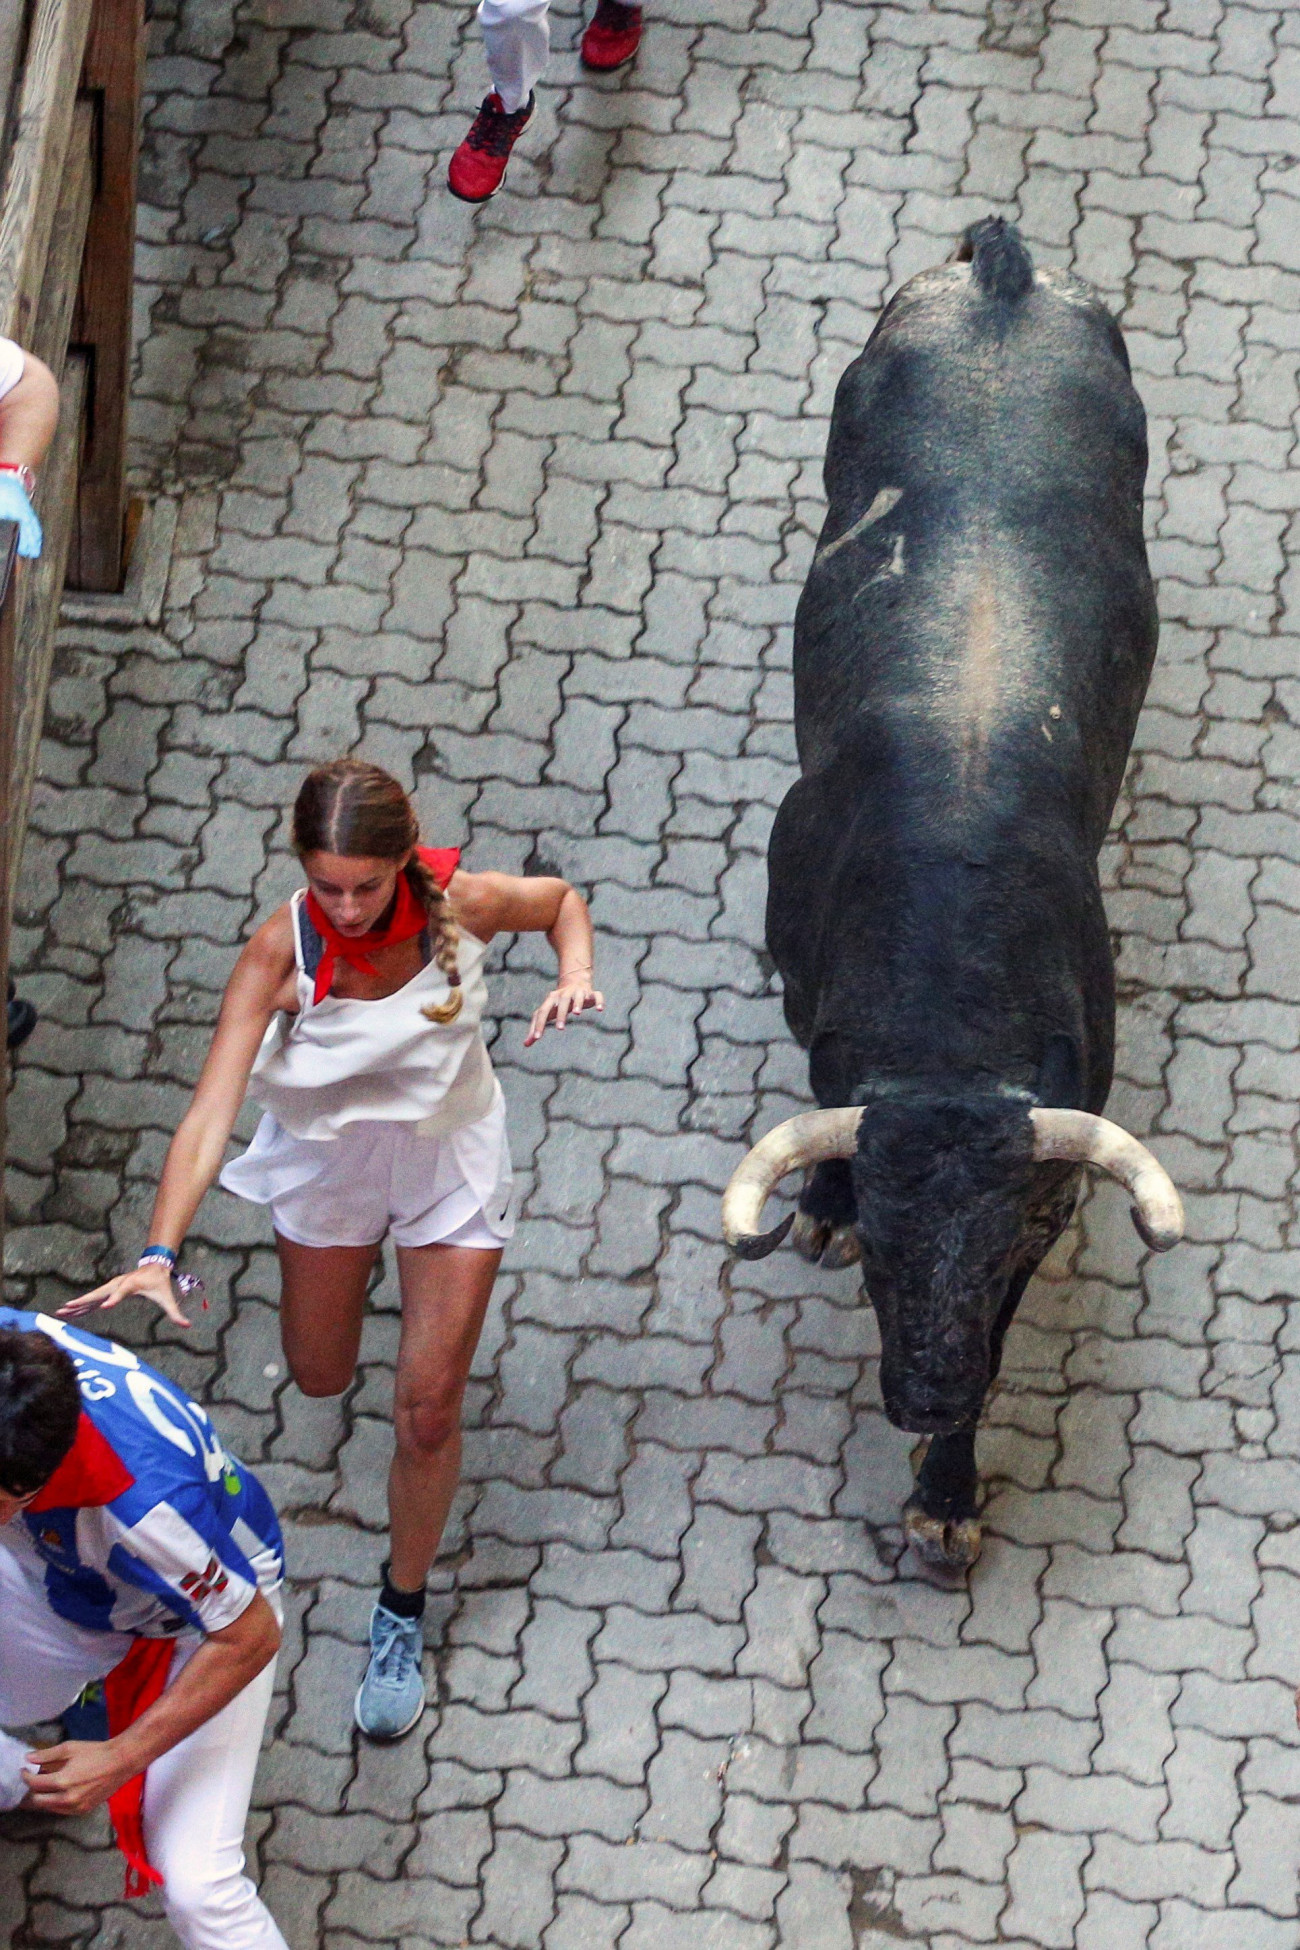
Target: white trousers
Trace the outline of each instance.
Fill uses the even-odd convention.
[[[149,1859],[165,1878],[161,1896],[169,1919],[187,1950],[288,1950],[285,1941],[244,1871],[243,1838],[263,1730],[273,1691],[274,1661],[218,1714],[150,1765],[145,1778],[143,1829]],[[60,1619],[50,1608],[43,1588],[41,1560],[12,1525],[0,1533],[0,1728],[29,1725],[58,1717],[89,1682],[103,1678],[131,1648],[130,1636],[89,1631]],[[17,1806],[28,1790],[21,1771],[31,1747],[0,1730],[0,1810]],[[200,1642],[191,1638],[177,1642],[168,1683],[174,1680]]]
[[[527,100],[544,71],[549,52],[548,0],[479,0],[478,17],[482,27],[487,63],[492,84],[507,114],[515,113]]]

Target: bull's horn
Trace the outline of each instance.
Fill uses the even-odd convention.
[[[1035,1161],[1066,1160],[1095,1167],[1122,1183],[1133,1201],[1133,1220],[1144,1241],[1156,1251],[1166,1251],[1179,1242],[1184,1232],[1184,1210],[1177,1190],[1162,1166],[1146,1147],[1121,1127],[1102,1117],[1077,1110],[1034,1108],[1029,1112],[1034,1131]]]
[[[724,1237],[736,1256],[752,1260],[768,1255],[781,1243],[794,1220],[791,1213],[774,1229],[765,1233],[759,1230],[765,1200],[781,1178],[791,1171],[832,1158],[849,1158],[855,1153],[858,1128],[863,1114],[861,1107],[816,1110],[799,1114],[774,1128],[750,1150],[731,1178],[723,1198],[722,1214]]]

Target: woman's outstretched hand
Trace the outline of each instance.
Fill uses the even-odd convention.
[[[583,977],[562,982],[553,989],[533,1015],[524,1043],[525,1048],[539,1040],[548,1024],[553,1021],[556,1028],[562,1030],[569,1018],[575,1018],[588,1008],[604,1011],[604,995],[591,987],[587,979]]]
[[[131,1296],[138,1294],[153,1300],[170,1320],[183,1328],[192,1324],[179,1307],[168,1268],[155,1261],[113,1278],[56,1310],[61,1318],[74,1318],[98,1309],[112,1308]]]

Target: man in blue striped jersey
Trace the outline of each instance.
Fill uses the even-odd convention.
[[[226,1453],[202,1407],[127,1349],[48,1316],[0,1307],[0,1728],[25,1727],[60,1715],[91,1681],[104,1682],[110,1738],[35,1748],[0,1731],[0,1805],[78,1816],[106,1803],[127,1864],[128,1895],[157,1884],[169,1917],[187,1950],[285,1950],[284,1939],[244,1872],[243,1833],[279,1647],[283,1550],[276,1516],[257,1479]]]

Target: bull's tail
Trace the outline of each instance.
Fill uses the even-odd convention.
[[[971,226],[964,235],[957,253],[958,260],[972,263],[973,278],[988,297],[1008,302],[1018,300],[1032,286],[1034,273],[1032,260],[1016,228],[1001,217],[991,217]]]

